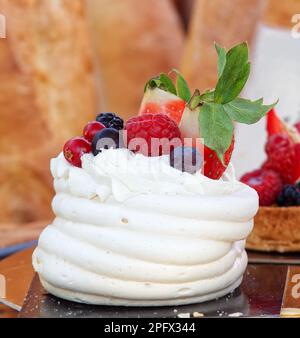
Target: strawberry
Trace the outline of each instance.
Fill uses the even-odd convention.
[[[224,161],[223,159],[224,164],[221,162],[216,153],[216,152],[205,146],[204,149],[204,156],[205,160],[204,167],[204,175],[212,179],[217,180],[221,178],[223,174],[226,170],[230,162],[231,158],[234,148],[235,141],[233,137],[230,147],[227,151],[224,156]]]
[[[299,121],[296,125],[295,123],[295,127],[298,131],[300,134],[300,123]]]
[[[267,118],[267,131],[269,136],[276,134],[282,133],[286,133],[286,131],[283,123],[279,118],[276,113],[274,109],[273,109],[268,113]]]
[[[146,114],[161,114],[166,115],[172,119],[178,124],[181,120],[182,115],[186,106],[186,102],[175,95],[171,93],[165,91],[159,88],[152,89],[148,88],[145,93],[141,106],[139,113],[140,116]]]

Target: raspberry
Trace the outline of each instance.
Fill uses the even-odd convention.
[[[265,162],[264,168],[272,169],[280,174],[284,183],[289,184],[293,184],[299,177],[299,165],[297,165],[300,160],[300,144],[295,144],[287,135],[281,134],[275,134],[270,137],[267,143],[266,148],[266,152],[268,156],[267,164]]]
[[[247,174],[242,177],[241,181],[256,190],[259,196],[260,204],[262,206],[270,206],[276,202],[277,197],[283,188],[283,184],[279,174],[274,171],[270,170],[264,170],[260,169]]]
[[[300,123],[299,121],[296,125],[295,123],[295,127],[298,131],[300,134]]]
[[[176,123],[172,119],[165,115],[159,114],[146,114],[141,116],[132,118],[127,121],[125,128],[127,132],[127,145],[130,150],[144,154],[146,156],[160,156],[163,154],[170,154],[170,151],[176,147],[181,145],[181,133]],[[146,144],[141,144],[138,139],[146,140]],[[158,141],[160,144],[157,143],[157,147],[155,147],[154,139]],[[171,145],[170,141],[173,141]]]

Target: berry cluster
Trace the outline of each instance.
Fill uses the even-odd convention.
[[[77,137],[73,138],[66,143],[63,150],[64,155],[67,161],[71,164],[77,167],[81,168],[82,164],[81,158],[83,155],[91,152],[96,156],[102,149],[109,148],[116,148],[120,147],[119,136],[119,132],[123,127],[121,128],[124,124],[123,120],[114,114],[110,113],[104,113],[97,116],[97,121],[89,122],[85,127],[83,131],[82,137]],[[99,122],[102,120],[104,123]]]
[[[279,174],[272,170],[259,169],[247,174],[242,177],[241,181],[256,190],[259,196],[260,206],[269,206],[275,203],[276,199],[278,195],[281,191],[283,187],[283,184]]]
[[[253,172],[247,174],[242,177],[241,181],[247,184],[253,188],[258,192],[261,206],[270,206],[276,203],[280,206],[288,206],[299,205],[300,196],[299,189],[299,185],[293,185],[300,179],[300,143],[294,141],[288,132],[285,126],[276,115],[273,109],[268,116],[267,128],[269,137],[266,146],[267,161],[263,164],[262,168]],[[297,124],[294,129],[300,131],[300,125]]]
[[[204,162],[203,156],[194,148],[190,147],[182,147],[181,140],[181,133],[177,124],[165,114],[147,114],[129,119],[126,124],[125,129],[126,141],[120,132],[124,127],[124,121],[119,117],[112,113],[102,113],[97,116],[96,120],[87,124],[83,131],[83,137],[76,137],[67,142],[64,147],[64,156],[68,162],[77,167],[82,167],[81,156],[87,153],[92,153],[96,157],[103,149],[116,148],[120,148],[127,146],[129,150],[135,153],[140,153],[146,156],[153,156],[170,155],[170,165],[175,169],[193,174],[200,170]],[[154,148],[152,142],[154,139],[159,141],[158,145],[154,143]]]

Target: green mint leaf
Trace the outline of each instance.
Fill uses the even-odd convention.
[[[162,84],[166,90],[167,91],[175,95],[177,95],[177,91],[175,85],[173,83],[172,79],[167,75],[163,73],[161,73],[160,76],[160,80]]]
[[[159,88],[166,91],[171,93],[175,95],[177,95],[177,91],[175,86],[173,83],[172,79],[167,75],[163,73],[160,74],[160,75],[151,79],[147,82],[145,86],[144,91],[145,93],[148,89],[152,89]]]
[[[204,104],[200,111],[199,116],[199,121],[200,135],[204,138],[204,142],[207,147],[215,151],[222,163],[224,163],[224,155],[231,145],[234,129],[232,121],[224,109],[223,105],[214,103],[204,103]]]
[[[191,98],[191,92],[187,83],[187,82],[179,71],[175,69],[173,69],[172,72],[176,73],[177,78],[176,80],[176,84],[177,88],[178,96],[186,102],[189,102]]]
[[[248,60],[249,54],[248,47],[247,43],[243,43],[232,48],[226,55],[226,64],[216,87],[215,92],[215,103],[225,104],[230,102],[237,98],[243,89],[249,77],[250,73],[250,64]]]
[[[225,110],[232,120],[240,123],[249,124],[253,124],[257,122],[269,112],[277,103],[277,102],[273,104],[269,105],[263,105],[263,98],[256,101],[252,101],[240,98],[238,98],[233,101],[223,106]]]
[[[226,56],[227,52],[226,49],[220,46],[216,43],[215,42],[215,47],[218,54],[218,78],[220,78],[223,73],[224,69],[225,69],[226,61]]]

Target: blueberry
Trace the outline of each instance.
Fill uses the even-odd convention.
[[[121,130],[124,129],[124,120],[120,118],[120,117],[113,113],[102,113],[97,116],[96,121],[100,122],[101,123],[106,127],[109,128],[113,128],[117,130]]]
[[[92,151],[94,155],[95,156],[96,156],[104,149],[112,149],[110,148],[116,149],[121,147],[122,145],[121,136],[119,131],[115,129],[111,128],[106,128],[96,134],[93,139],[92,144]]]
[[[296,186],[290,185],[286,185],[283,189],[281,193],[279,195],[277,199],[277,203],[279,206],[286,207],[293,206],[297,205],[297,199],[299,195],[299,193]]]
[[[297,195],[296,200],[296,204],[295,202],[296,206],[300,206],[300,192],[298,192]]]
[[[170,163],[172,167],[183,172],[188,172],[186,173],[194,174],[201,169],[204,162],[203,157],[195,148],[187,147],[178,147],[174,149],[173,149],[170,154]]]

